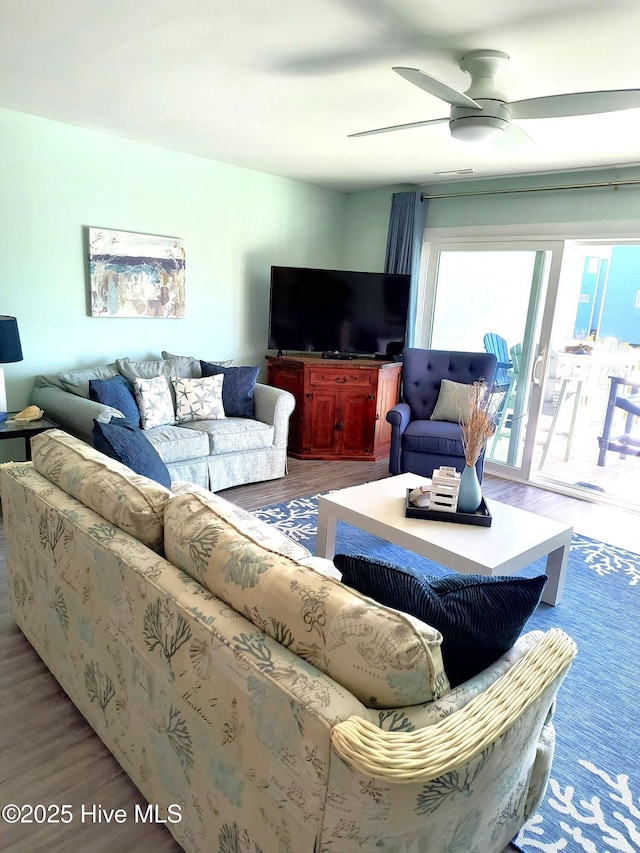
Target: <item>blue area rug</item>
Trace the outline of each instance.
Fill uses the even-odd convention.
[[[525,630],[560,627],[576,641],[579,652],[559,693],[555,717],[557,744],[551,777],[544,802],[515,840],[524,853],[575,853],[640,853],[640,614],[640,556],[575,534],[572,541],[563,599],[555,608],[541,603],[528,622]],[[336,552],[369,555],[401,565],[411,565],[431,574],[444,573],[448,570],[342,522],[338,523]],[[254,513],[315,553],[317,495],[267,507]],[[544,573],[544,563],[539,560],[521,571],[528,576]]]

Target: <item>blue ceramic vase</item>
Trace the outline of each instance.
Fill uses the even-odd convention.
[[[482,493],[475,466],[465,465],[460,477],[460,484],[458,496],[457,511],[462,512],[473,513],[478,509],[482,500]]]

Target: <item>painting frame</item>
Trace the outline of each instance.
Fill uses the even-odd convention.
[[[185,281],[186,259],[185,242],[182,238],[87,226],[87,239],[89,274],[89,312],[91,317],[126,318],[181,319],[185,317]]]

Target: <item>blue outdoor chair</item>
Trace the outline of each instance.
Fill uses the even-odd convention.
[[[512,364],[507,343],[503,337],[495,333],[488,333],[484,335],[483,342],[486,352],[494,354],[497,360],[497,368],[493,385],[493,391],[506,391],[510,383],[510,377],[506,370],[512,367]]]
[[[598,458],[598,463],[601,467],[605,465],[607,450],[615,451],[623,457],[627,455],[640,456],[640,438],[632,436],[632,428],[634,424],[640,417],[640,381],[613,375],[610,378],[610,388],[603,430],[603,434],[599,439],[600,452]],[[625,413],[625,421],[624,432],[616,436],[612,436],[613,421],[616,408]],[[630,388],[630,392],[620,392],[626,387]]]
[[[517,344],[510,348],[510,354],[512,367],[508,368],[507,373],[509,384],[500,403],[496,413],[497,421],[496,431],[492,440],[491,447],[490,456],[493,457],[500,438],[505,434],[510,434],[518,387],[518,383],[520,368],[520,364],[522,357],[522,344]]]
[[[460,352],[411,348],[404,348],[403,353],[402,382],[402,400],[387,413],[386,419],[391,425],[391,441],[389,470],[392,475],[410,472],[430,478],[435,468],[451,465],[461,472],[465,465],[461,428],[457,421],[431,420],[438,398],[442,378],[466,385],[483,378],[490,389],[495,379],[496,355],[479,352]],[[482,479],[484,452],[479,457],[476,467],[478,478]]]

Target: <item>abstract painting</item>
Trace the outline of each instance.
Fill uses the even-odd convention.
[[[89,227],[88,232],[91,317],[182,318],[185,312],[185,247],[182,239]]]

